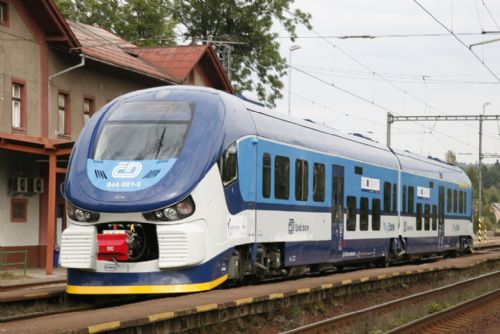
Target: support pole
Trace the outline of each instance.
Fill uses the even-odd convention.
[[[479,159],[478,166],[479,169],[478,174],[478,216],[482,218],[482,212],[481,208],[482,202],[482,130],[483,122],[482,115],[480,115],[479,118],[479,154],[478,161]]]
[[[46,274],[49,275],[53,274],[53,261],[54,241],[56,204],[56,181],[57,173],[56,175],[57,160],[55,153],[49,155],[48,188],[48,200],[47,223],[47,229],[46,262],[45,268],[46,270]]]
[[[391,126],[393,122],[393,117],[392,113],[388,112],[387,115],[387,137],[386,142],[388,147],[392,146],[391,145]]]

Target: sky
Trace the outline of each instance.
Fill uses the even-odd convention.
[[[467,45],[500,38],[500,0],[417,0],[420,4],[446,27],[440,25],[413,0],[296,0],[291,6],[312,14],[313,32],[302,26],[297,28],[298,39],[293,43],[287,38],[288,34],[277,24],[275,28],[280,36],[281,55],[289,60],[291,45],[297,45],[301,48],[292,52],[291,94],[289,94],[288,76],[284,77],[283,98],[277,102],[276,111],[287,114],[289,96],[292,116],[313,120],[347,133],[359,133],[385,144],[387,111],[400,115],[478,115],[483,112],[483,103],[490,102],[485,108],[486,114],[500,115],[500,41],[472,47],[479,60],[472,54]],[[426,156],[430,155],[443,160],[448,149],[456,153],[458,162],[478,163],[479,121],[455,121],[451,122],[395,122],[392,127],[392,147],[404,149]],[[484,121],[483,126],[483,153],[500,155],[500,121]],[[371,35],[377,38],[352,38],[342,39],[337,36],[354,36]],[[494,163],[499,157],[493,158],[485,157],[483,163]],[[400,35],[444,34],[441,36],[402,36]],[[445,27],[453,31],[466,47],[448,32]],[[481,31],[496,32],[481,35]]]

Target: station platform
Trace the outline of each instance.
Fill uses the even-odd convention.
[[[2,276],[2,271],[0,271],[0,291],[16,288],[21,288],[24,286],[31,286],[41,284],[61,283],[66,281],[66,269],[59,267],[55,268],[52,275],[47,275],[44,268],[28,268],[25,277],[23,271],[24,270],[11,270],[7,271],[13,275]],[[499,246],[500,248],[500,236],[491,236],[481,242],[476,239],[474,241],[474,248],[478,250],[482,248],[487,248]]]

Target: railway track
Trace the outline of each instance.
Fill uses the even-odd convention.
[[[500,280],[500,271],[491,273],[432,290],[402,298],[364,309],[303,326],[286,332],[286,334],[299,333],[309,333],[313,334],[334,332],[339,333],[389,331],[389,333],[417,333],[430,331],[430,325],[441,317],[458,326],[461,321],[456,321],[462,312],[470,312],[471,319],[479,314],[477,308],[487,301],[495,304],[497,308],[500,304],[499,296]],[[453,300],[460,303],[456,308],[448,309],[446,300]],[[474,293],[488,289],[495,292],[484,294],[477,298],[473,298]],[[438,326],[435,333],[451,332],[448,330],[443,331]],[[389,320],[388,315],[393,315],[396,320]],[[409,325],[403,325],[396,323],[403,321]],[[470,303],[461,301],[461,299],[468,299]],[[441,307],[447,310],[439,312]],[[428,315],[429,312],[436,312],[434,314]]]
[[[399,327],[387,332],[387,334],[406,333],[434,333],[457,332],[465,327],[475,324],[480,323],[485,314],[494,310],[500,310],[500,288],[495,291],[488,293],[445,310],[414,321],[405,325]]]

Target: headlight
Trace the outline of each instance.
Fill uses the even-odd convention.
[[[76,207],[71,204],[71,203],[67,201],[66,204],[66,211],[69,217],[73,220],[80,222],[93,222],[98,220],[99,218],[99,214],[94,212],[87,211]]]
[[[192,201],[191,195],[182,201],[171,206],[163,208],[153,211],[143,213],[145,219],[153,221],[174,221],[178,220],[183,219],[192,215],[195,209],[193,199]]]

